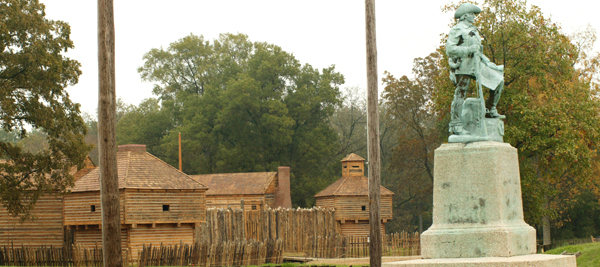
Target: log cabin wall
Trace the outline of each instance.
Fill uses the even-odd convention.
[[[169,225],[156,225],[156,228],[147,227],[143,227],[127,229],[128,237],[128,248],[134,261],[137,261],[139,252],[142,250],[142,246],[151,244],[154,246],[160,246],[161,242],[164,245],[178,245],[181,243],[191,245],[194,243],[194,228],[190,225],[182,225],[181,227],[177,227]]]
[[[34,208],[31,212],[35,217],[34,219],[28,219],[21,223],[20,218],[10,216],[7,210],[0,204],[0,246],[15,244],[13,245],[17,246],[24,245],[30,247],[51,246],[62,247],[64,240],[64,235],[62,217],[62,197],[57,195],[45,195],[38,200]]]
[[[367,221],[357,221],[359,222],[351,221],[345,221],[347,222],[341,224],[341,231],[342,235],[349,236],[369,236],[370,230],[369,223],[368,219]],[[381,234],[385,236],[385,224],[381,222]]]
[[[73,225],[100,225],[102,221],[101,214],[101,210],[100,191],[93,191],[91,192],[76,192],[69,194],[64,197],[64,226]],[[120,212],[121,219],[121,223],[124,223],[124,191],[120,189],[120,196],[121,208]]]
[[[336,196],[335,199],[336,220],[369,220],[369,200],[368,196]],[[382,196],[380,202],[381,220],[392,220],[392,196]],[[318,204],[316,206],[325,207]]]
[[[269,205],[270,208],[273,203],[273,195],[269,197],[265,195],[206,195],[206,207],[209,208],[240,208],[242,198],[244,201],[244,210],[248,211],[253,210],[260,210],[264,208],[264,205]]]
[[[125,224],[144,224],[177,223],[197,223],[205,221],[206,200],[205,193],[206,190],[157,190],[127,189],[125,192],[125,201],[123,202],[125,218]]]
[[[325,197],[317,198],[316,201],[316,205],[317,207],[326,208],[335,208],[335,204],[334,197],[332,196],[330,197]]]
[[[92,226],[85,230],[83,226],[77,226],[78,229],[74,231],[74,245],[79,246],[90,249],[93,248],[102,248],[102,236],[101,229],[96,226],[92,228]],[[128,229],[121,229],[121,245],[122,249],[128,248],[128,252],[132,250],[128,247],[129,240],[128,239]]]

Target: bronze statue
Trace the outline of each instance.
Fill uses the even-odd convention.
[[[450,77],[456,86],[454,97],[451,108],[451,120],[449,126],[449,131],[453,135],[478,136],[474,139],[457,138],[453,141],[449,138],[450,142],[456,142],[491,140],[502,141],[492,138],[487,138],[487,129],[485,117],[490,118],[505,118],[499,114],[496,107],[503,89],[504,80],[503,75],[504,65],[499,66],[493,63],[482,53],[483,49],[478,29],[473,24],[475,16],[481,12],[480,8],[472,4],[464,3],[455,12],[455,19],[460,20],[451,30],[446,45],[446,49],[451,69]],[[474,101],[473,112],[469,115],[469,111],[464,111],[466,94],[472,79],[476,79],[478,86],[478,97],[480,104]],[[481,85],[490,89],[489,97],[484,105]],[[470,132],[465,125],[469,123],[474,124]],[[499,134],[503,136],[503,122],[499,130]]]

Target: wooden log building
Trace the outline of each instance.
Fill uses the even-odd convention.
[[[195,229],[200,223],[205,221],[206,208],[205,199],[207,187],[147,152],[145,145],[123,145],[118,147],[117,159],[120,199],[121,232],[122,246],[130,251],[133,260],[137,259],[138,252],[142,249],[142,244],[167,245],[176,245],[181,241],[185,244],[192,244],[194,240]],[[101,244],[101,208],[99,174],[99,167],[77,180],[71,194],[64,197],[63,224],[74,232],[74,244],[90,247]]]
[[[273,208],[281,207],[284,208],[291,208],[290,179],[290,167],[280,166],[277,172],[230,173],[195,175],[190,175],[193,179],[205,185],[209,188],[206,193],[206,204],[208,208],[226,208],[231,207],[239,208],[243,199],[244,205],[244,210],[260,210],[267,206]]]
[[[341,226],[341,234],[349,236],[369,236],[369,215],[368,178],[364,176],[364,159],[353,153],[341,160],[342,166],[342,177],[338,180],[326,188],[315,195],[316,205],[318,207],[335,209],[335,218]],[[385,223],[392,219],[392,197],[395,194],[381,185],[381,200],[380,204],[381,220],[381,230],[383,235],[385,232]]]
[[[59,194],[46,194],[38,199],[31,213],[33,218],[22,221],[20,217],[16,217],[10,216],[6,208],[0,204],[0,246],[11,245],[19,246],[24,245],[30,247],[53,246],[62,247],[67,238],[65,229],[62,218],[63,210],[63,195]],[[95,168],[95,166],[89,157],[85,160],[85,167],[79,170],[75,166],[70,173],[76,181],[83,176]]]

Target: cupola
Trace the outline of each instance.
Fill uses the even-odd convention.
[[[343,177],[350,176],[360,176],[360,177],[364,176],[364,163],[365,159],[357,155],[358,154],[351,153],[343,159],[341,160],[342,166],[342,175]]]

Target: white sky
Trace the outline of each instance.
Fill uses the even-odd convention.
[[[366,69],[364,13],[364,1],[350,0],[273,0],[269,1],[261,0],[250,1],[244,0],[177,0],[173,1],[155,0],[116,0],[114,4],[116,35],[116,88],[118,97],[131,104],[137,104],[144,99],[152,96],[153,83],[142,82],[136,69],[143,64],[142,56],[152,48],[166,47],[171,43],[191,33],[202,35],[208,40],[213,40],[221,33],[246,33],[252,41],[263,41],[274,44],[291,53],[303,64],[308,63],[320,69],[334,64],[337,70],[345,76],[346,82],[342,87],[358,85],[362,89],[366,89]],[[379,81],[383,76],[383,71],[388,71],[397,77],[411,74],[413,58],[426,56],[439,46],[440,35],[448,31],[454,13],[442,13],[440,8],[451,1],[445,0],[377,0],[376,5],[376,16]],[[91,114],[96,114],[98,88],[97,59],[97,0],[39,0],[46,5],[47,18],[69,22],[75,47],[66,54],[82,63],[82,73],[78,84],[67,88],[72,100],[82,104],[81,110]],[[531,0],[527,3],[539,6],[546,16],[551,15],[553,21],[561,24],[566,34],[590,24],[600,32],[600,18],[597,13],[599,4],[593,4],[596,0],[571,0],[566,3],[562,0]],[[600,40],[595,47],[596,52],[600,51]],[[380,82],[379,91],[383,89]]]

